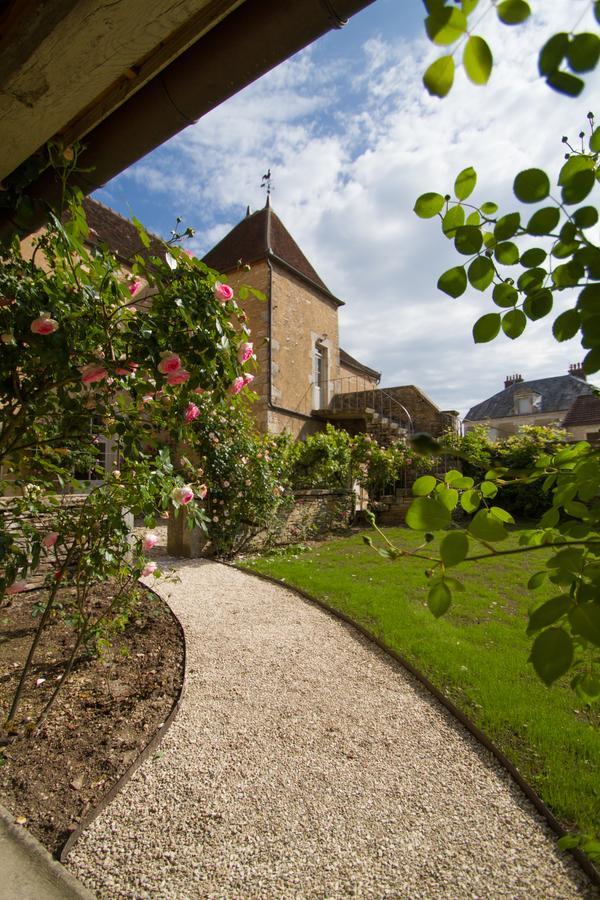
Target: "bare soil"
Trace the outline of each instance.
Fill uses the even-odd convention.
[[[20,736],[9,738],[0,730],[0,801],[53,853],[58,855],[71,833],[127,770],[166,719],[180,693],[183,678],[184,648],[179,626],[167,606],[157,596],[146,590],[124,631],[116,635],[101,657],[84,651],[77,659],[73,670],[47,720],[35,736],[23,736],[49,698],[61,675],[75,635],[58,614],[47,625],[35,657],[17,718]],[[35,608],[46,599],[43,591],[15,595],[0,611],[0,723],[5,721],[18,679],[36,627]],[[110,584],[98,587],[97,604],[106,604],[111,594]]]

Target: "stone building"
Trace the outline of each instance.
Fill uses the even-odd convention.
[[[580,398],[593,396],[594,388],[588,382],[580,364],[569,365],[569,374],[525,381],[521,375],[507,376],[503,390],[473,407],[468,411],[463,424],[466,433],[476,425],[485,424],[491,439],[503,439],[518,432],[523,425],[536,425],[540,426],[563,425],[571,432],[571,426],[589,425],[588,430],[598,430],[592,427],[600,422],[596,403],[586,407],[586,415],[596,414],[595,423],[588,418],[581,422],[575,415],[570,416],[570,411]]]
[[[329,421],[352,432],[367,431],[384,443],[415,431],[426,431],[438,435],[448,427],[456,427],[457,412],[443,412],[414,385],[385,388],[380,386],[380,373],[356,360],[339,345],[339,312],[345,303],[330,291],[268,202],[262,210],[247,214],[204,258],[204,262],[224,275],[237,291],[244,283],[260,290],[266,299],[249,298],[243,302],[254,339],[258,370],[254,386],[259,396],[254,411],[257,423],[262,430],[276,433],[286,430],[299,439],[324,428]]]

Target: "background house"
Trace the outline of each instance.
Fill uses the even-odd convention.
[[[485,424],[491,439],[502,439],[516,433],[525,425],[564,425],[571,433],[571,426],[595,423],[580,421],[568,415],[576,402],[583,402],[584,398],[593,398],[594,387],[586,382],[586,377],[580,364],[569,365],[568,374],[546,378],[524,381],[521,375],[507,376],[503,390],[473,407],[468,412],[463,422],[465,433],[477,425]],[[593,404],[594,414],[599,409]],[[600,425],[600,415],[595,422]]]

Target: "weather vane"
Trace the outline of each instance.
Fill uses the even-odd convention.
[[[261,188],[266,188],[267,196],[267,201],[269,200],[272,189],[272,179],[270,167],[265,175],[263,175],[261,184]]]

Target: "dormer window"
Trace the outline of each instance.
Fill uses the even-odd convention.
[[[514,395],[514,414],[519,415],[525,415],[532,414],[539,411],[541,407],[541,395],[535,391],[528,389],[518,389]]]

